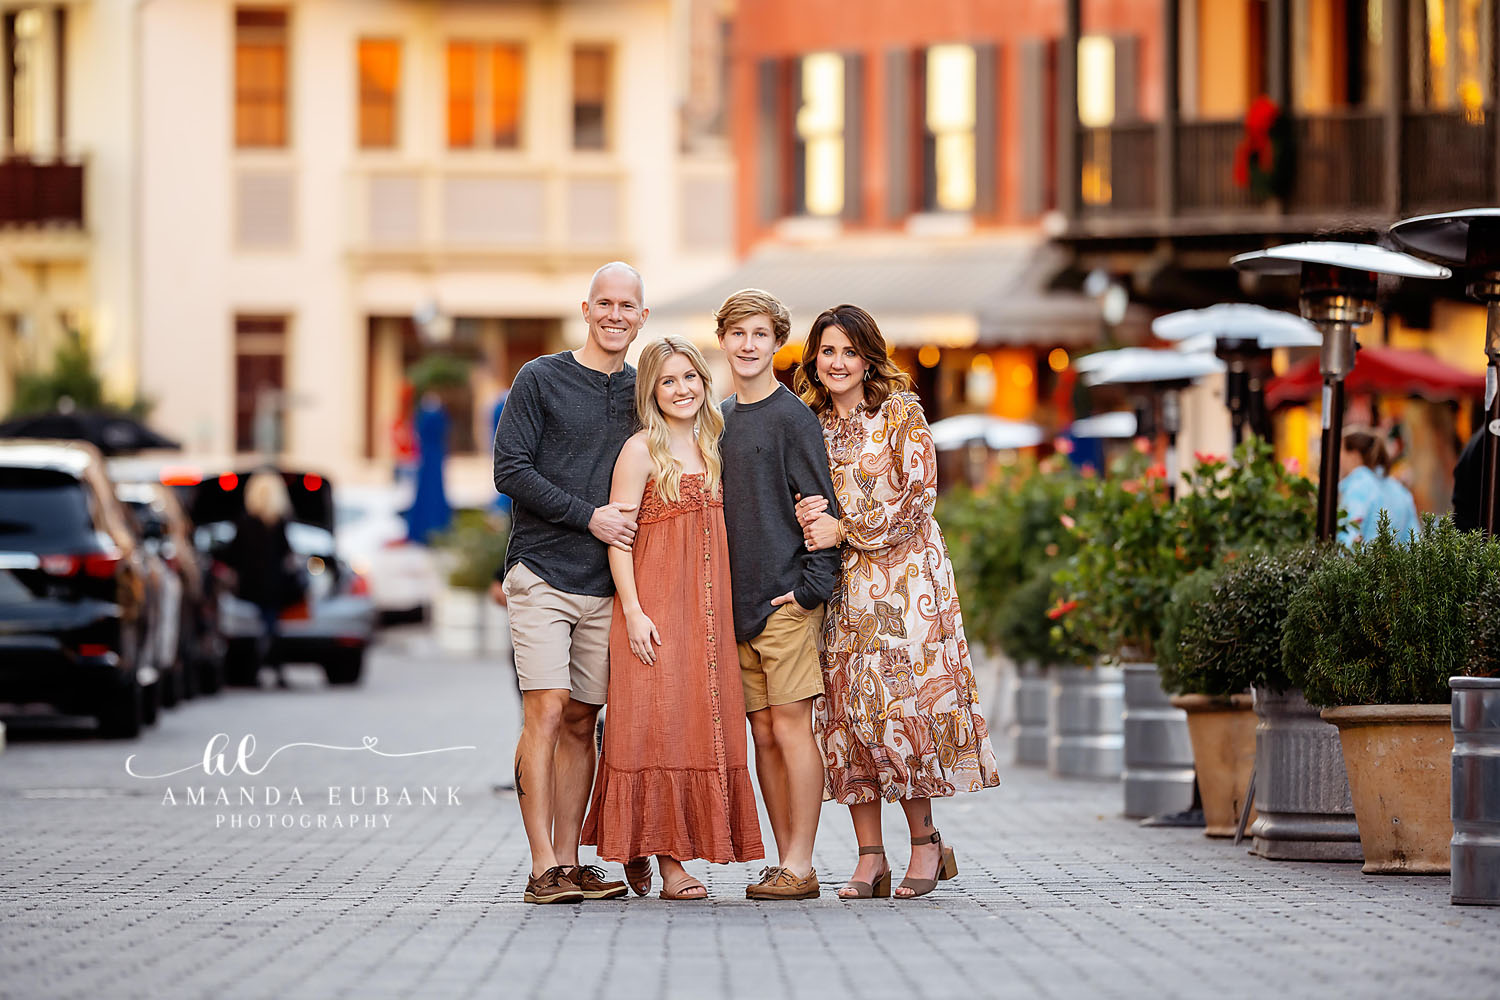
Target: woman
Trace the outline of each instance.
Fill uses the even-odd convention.
[[[957,874],[956,857],[933,824],[931,799],[999,784],[997,766],[984,719],[977,708],[977,693],[948,554],[933,514],[936,497],[936,456],[926,419],[908,377],[893,364],[874,319],[856,306],[842,305],[823,312],[813,323],[796,376],[798,390],[822,422],[842,520],[828,516],[824,498],[804,498],[798,509],[809,549],[844,545],[839,583],[828,605],[824,636],[824,696],[815,703],[817,731],[825,762],[828,796],[849,806],[861,856],[841,898],[890,896],[891,871],[882,845],[880,801],[900,802],[911,832],[912,855],[897,897],[917,897]]]
[[[638,531],[631,552],[611,547],[608,557],[616,589],[610,644],[609,708],[602,755],[581,843],[596,845],[601,859],[625,862],[628,881],[640,896],[651,889],[650,855],[657,856],[665,900],[705,899],[707,889],[683,869],[682,861],[701,858],[717,863],[750,861],[764,856],[747,758],[742,691],[734,635],[718,444],[723,422],[705,360],[697,348],[678,336],[648,343],[638,362],[636,401],[643,429],[626,441],[614,469],[610,501],[639,506]]]
[[[287,539],[286,526],[291,514],[290,500],[281,475],[273,469],[263,469],[251,474],[244,488],[244,514],[236,521],[236,532],[224,559],[236,574],[236,595],[257,607],[263,626],[257,657],[258,663],[275,668],[278,686],[285,688],[287,684],[276,649],[281,611],[298,600],[294,559]]]
[[[1413,498],[1405,486],[1388,474],[1389,456],[1385,444],[1377,433],[1366,427],[1351,427],[1343,432],[1340,459],[1340,478],[1338,489],[1340,505],[1349,515],[1349,520],[1340,533],[1340,541],[1348,546],[1357,539],[1372,540],[1377,537],[1380,513],[1387,512],[1392,533],[1399,542],[1407,542],[1415,537],[1419,522]]]

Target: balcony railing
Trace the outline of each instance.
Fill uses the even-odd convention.
[[[356,171],[350,188],[353,199],[350,246],[355,253],[375,257],[441,256],[446,257],[498,256],[559,257],[623,252],[628,225],[624,173],[612,168],[561,169],[524,166],[415,166],[373,167]]]
[[[1285,228],[1287,215],[1302,220],[1384,220],[1397,214],[1494,204],[1500,197],[1496,166],[1496,128],[1491,112],[1476,123],[1460,112],[1409,112],[1402,115],[1394,146],[1387,146],[1387,120],[1382,114],[1360,111],[1301,117],[1293,120],[1291,187],[1284,198],[1260,200],[1234,181],[1234,162],[1244,129],[1240,121],[1182,122],[1177,127],[1171,214],[1160,213],[1160,134],[1155,123],[1124,123],[1107,128],[1079,130],[1078,230],[1118,232],[1130,228],[1133,219],[1142,233],[1178,227],[1184,230]],[[1392,201],[1389,171],[1396,171],[1396,201]],[[1399,161],[1390,163],[1392,147]]]
[[[0,228],[33,227],[48,227],[82,229],[84,223],[84,167],[81,162],[60,160],[47,162],[34,161],[27,158],[11,157],[0,161]]]

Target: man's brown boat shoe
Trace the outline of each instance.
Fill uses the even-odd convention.
[[[542,874],[528,878],[523,898],[525,902],[538,904],[580,902],[585,898],[583,892],[571,876],[571,868],[564,866],[555,866],[546,870]]]
[[[609,881],[605,879],[606,872],[598,866],[573,866],[566,869],[569,876],[582,892],[582,898],[586,900],[602,900],[618,898],[626,895],[628,890],[625,881]]]

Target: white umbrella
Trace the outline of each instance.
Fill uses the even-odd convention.
[[[1035,424],[1009,420],[983,414],[963,414],[938,421],[930,426],[936,450],[954,450],[975,442],[982,442],[991,449],[1000,450],[1033,447],[1041,443],[1043,436],[1042,428]]]
[[[1313,347],[1321,345],[1321,336],[1313,325],[1299,316],[1247,303],[1224,303],[1202,309],[1179,311],[1156,318],[1152,324],[1153,335],[1167,341],[1185,341],[1206,335],[1218,340],[1254,340],[1261,349],[1280,347]]]
[[[1227,365],[1221,360],[1209,354],[1185,354],[1168,350],[1160,350],[1118,359],[1086,374],[1083,380],[1090,385],[1129,384],[1188,381],[1224,371]]]
[[[1134,412],[1116,411],[1079,419],[1072,424],[1068,431],[1074,438],[1087,439],[1126,439],[1135,437],[1137,429],[1137,420]]]

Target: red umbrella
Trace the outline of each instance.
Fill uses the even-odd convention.
[[[1380,347],[1360,347],[1354,367],[1344,384],[1350,395],[1369,394],[1393,396],[1417,396],[1434,401],[1445,401],[1483,397],[1485,376],[1456,368],[1423,351]],[[1269,383],[1266,390],[1267,405],[1273,408],[1307,402],[1317,397],[1323,387],[1317,358],[1308,358]]]

